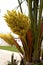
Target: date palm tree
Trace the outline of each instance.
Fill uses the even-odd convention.
[[[15,42],[14,38],[10,33],[9,36],[6,36],[6,34],[3,38],[3,35],[0,34],[0,37],[4,39],[5,40],[7,41],[5,42],[11,43],[8,41],[12,41],[11,44],[15,44],[16,46],[22,54],[24,57],[26,64],[29,62],[36,62],[34,63],[39,62],[40,62],[40,58],[41,46],[41,41],[43,33],[42,29],[42,25],[41,27],[43,21],[40,20],[42,20],[42,16],[43,4],[43,0],[26,0],[28,5],[29,11],[29,16],[27,16],[19,12],[18,13],[14,10],[11,11],[7,10],[7,14],[4,15],[4,18],[8,26],[9,26],[13,33],[18,34],[20,39],[21,39],[24,51],[23,51],[19,45],[19,44],[16,43],[18,42]],[[29,64],[28,63],[28,65],[29,65]]]

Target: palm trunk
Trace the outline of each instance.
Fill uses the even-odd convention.
[[[38,8],[38,4],[39,0],[28,0],[29,10],[29,14],[31,22],[31,26],[33,37],[33,50],[34,48],[32,55],[33,53],[33,57],[32,57],[35,62],[40,61],[40,57],[41,45],[40,32],[40,28],[41,22],[40,24],[42,12],[42,8],[43,4],[42,6],[43,0],[40,0],[40,4],[39,13],[39,20],[37,20],[37,16]],[[34,5],[33,3],[34,9],[32,13],[32,10],[32,1],[34,1]]]
[[[33,59],[35,62],[39,62],[40,61],[40,57],[41,45],[41,39],[40,28],[41,22],[40,24],[41,20],[42,10],[42,6],[43,0],[40,0],[40,4],[39,15],[39,19],[37,27],[38,27],[38,30],[35,31],[37,31],[35,40],[37,41],[33,44],[35,45],[33,55]],[[37,33],[38,33],[38,34],[37,35]]]

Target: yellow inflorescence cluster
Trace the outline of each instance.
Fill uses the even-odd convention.
[[[18,13],[14,10],[11,11],[7,10],[7,14],[4,15],[5,20],[9,27],[11,28],[12,32],[13,32],[19,35],[25,35],[30,26],[30,21],[29,17],[28,17],[25,15],[19,12]]]

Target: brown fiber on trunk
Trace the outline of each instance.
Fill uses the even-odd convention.
[[[27,36],[26,36],[28,48],[29,48],[29,59],[31,62],[32,58],[31,56],[32,54],[33,43],[32,40],[33,42],[32,37],[32,32],[30,28],[27,32]]]

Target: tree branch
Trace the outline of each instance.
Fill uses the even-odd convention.
[[[20,6],[19,5],[14,8],[15,9],[17,10]],[[25,0],[22,0],[24,1],[20,2],[21,5]]]
[[[20,0],[18,0],[19,6],[22,13],[23,13],[21,5]]]

